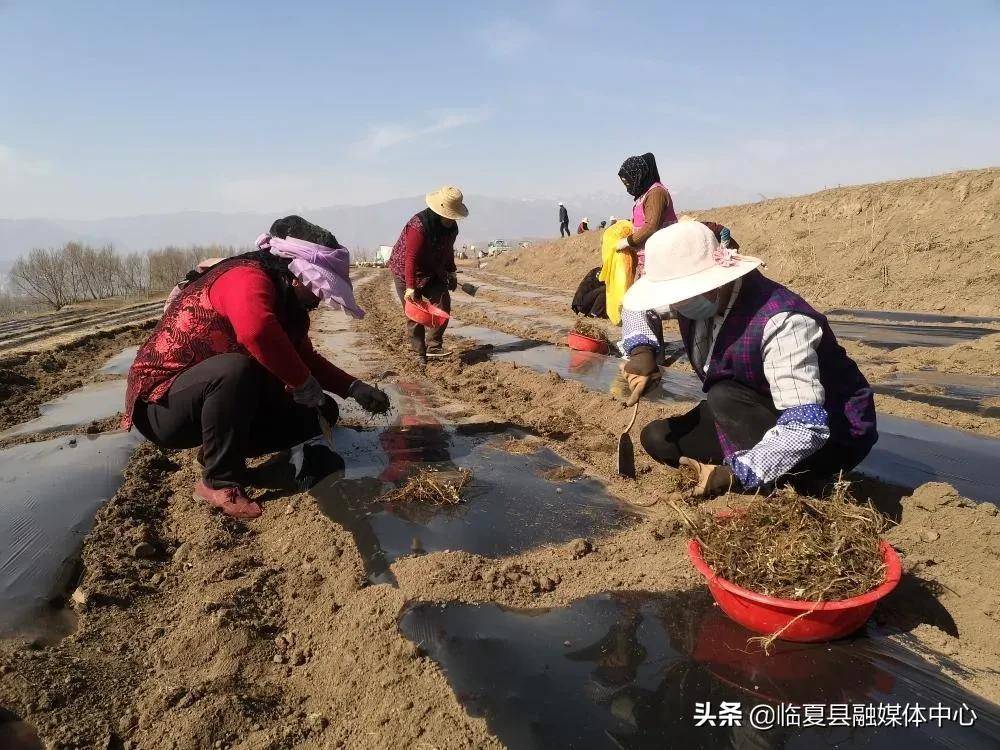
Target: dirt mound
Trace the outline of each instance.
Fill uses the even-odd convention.
[[[819,307],[866,307],[990,315],[1000,312],[1000,171],[996,168],[829,190],[809,195],[692,212],[694,216],[729,225],[745,252],[765,259],[767,275],[793,288]],[[600,264],[600,233],[592,232],[563,240],[528,247],[492,261],[487,269],[525,280],[546,279],[546,283],[572,292],[588,270]]]

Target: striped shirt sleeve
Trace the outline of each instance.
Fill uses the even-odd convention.
[[[734,453],[726,459],[734,473],[746,489],[753,489],[761,484],[776,480],[821,448],[829,438],[829,417],[824,407],[825,392],[820,379],[817,348],[822,338],[822,330],[815,320],[805,315],[790,313],[780,313],[769,320],[764,330],[762,348],[765,374],[775,406],[781,412],[774,428],[766,432],[758,444],[751,449]]]

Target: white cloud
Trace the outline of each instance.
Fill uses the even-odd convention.
[[[489,118],[490,113],[482,108],[471,110],[455,110],[437,113],[428,124],[422,126],[398,123],[373,126],[363,138],[350,147],[351,154],[357,157],[368,157],[373,156],[385,150],[406,142],[415,140],[431,135],[482,122]]]
[[[44,177],[50,175],[53,170],[52,163],[46,160],[35,159],[24,155],[7,146],[0,144],[0,179],[7,181],[14,182],[20,179]]]

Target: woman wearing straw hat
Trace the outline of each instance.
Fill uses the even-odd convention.
[[[349,275],[349,253],[330,232],[294,215],[275,221],[269,232],[258,237],[256,251],[225,259],[204,270],[191,272],[148,339],[140,348],[129,372],[123,428],[133,427],[157,446],[172,449],[198,447],[203,477],[195,485],[194,496],[236,518],[251,519],[262,515],[261,505],[249,499],[242,488],[250,481],[245,459],[286,449],[322,435],[321,414],[330,425],[337,420],[338,409],[323,391],[354,399],[366,410],[379,414],[389,407],[384,393],[341,370],[313,349],[309,336],[309,312],[321,304],[359,318],[365,313],[356,305]]]
[[[427,207],[410,218],[394,245],[388,266],[395,278],[395,288],[401,301],[425,299],[446,312],[450,312],[450,292],[458,287],[453,247],[458,233],[457,220],[469,216],[462,192],[454,186],[445,186],[425,196]],[[444,357],[451,354],[443,348],[443,336],[448,322],[427,332],[423,325],[407,319],[407,329],[413,349],[422,363],[426,363],[428,357]]]
[[[646,274],[628,290],[623,301],[624,347],[630,358],[623,369],[633,390],[643,390],[660,375],[654,358],[659,345],[647,322],[647,310],[675,312],[688,357],[702,383],[707,398],[685,415],[648,423],[641,434],[642,446],[656,460],[673,466],[686,465],[699,471],[698,495],[725,490],[732,485],[751,491],[787,476],[811,487],[860,463],[878,439],[873,393],[865,377],[838,342],[825,317],[790,290],[760,273],[761,261],[723,246],[709,227],[694,221],[677,223],[653,234],[646,244]]]

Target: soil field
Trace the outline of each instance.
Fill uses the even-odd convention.
[[[130,324],[81,335],[70,341],[36,351],[26,351],[16,354],[0,355],[0,430],[35,417],[40,405],[66,393],[103,377],[97,370],[107,360],[126,348],[143,342],[155,324],[155,318],[139,324]]]
[[[356,325],[329,311],[317,317],[315,344],[360,377],[378,380],[395,395],[392,419],[371,421],[348,408],[336,438],[349,468],[345,482],[303,493],[262,487],[253,490],[265,505],[264,517],[247,523],[212,513],[189,495],[196,473],[193,451],[161,453],[148,444],[138,447],[117,494],[100,510],[83,549],[83,571],[70,601],[78,620],[74,633],[60,640],[0,640],[0,707],[31,725],[48,747],[198,748],[501,748],[502,725],[465,709],[472,696],[453,688],[457,678],[432,657],[442,642],[440,630],[408,639],[399,629],[415,602],[513,606],[542,615],[608,592],[622,602],[637,592],[684,598],[694,609],[704,604],[703,583],[688,561],[681,523],[669,504],[652,502],[686,485],[683,477],[637,453],[638,480],[623,480],[614,473],[614,449],[627,417],[615,396],[509,362],[491,361],[490,349],[451,337],[460,350],[453,358],[421,368],[407,352],[401,313],[383,272],[358,290],[367,316]],[[866,641],[889,644],[948,677],[979,700],[1000,702],[997,629],[1000,618],[1000,521],[994,504],[969,502],[946,485],[932,484],[906,494],[867,486],[858,490],[890,508],[896,524],[887,534],[902,556],[906,573],[903,583],[877,610],[877,627]],[[483,482],[492,464],[515,459],[528,467],[546,454],[550,463],[524,471],[521,480],[544,483],[542,492],[508,502],[572,497],[587,481],[610,496],[623,515],[613,527],[601,524],[602,516],[584,517],[596,530],[570,539],[550,529],[574,508],[541,516],[539,543],[512,553],[483,554],[434,543],[432,532],[454,510],[428,510],[408,515],[375,503],[395,469],[416,465],[444,445],[458,462],[461,445],[492,454],[473,473]],[[372,573],[380,544],[403,520],[423,536],[393,555],[384,547],[378,584]],[[643,402],[634,436],[643,423],[686,407]],[[611,657],[601,660],[600,680],[613,682],[625,667]],[[373,451],[397,457],[365,474]],[[464,322],[478,310],[457,300],[456,313]],[[402,437],[416,429],[425,442],[410,444]],[[470,514],[485,501],[474,494],[467,503]],[[719,506],[741,502],[732,495],[712,501]],[[433,435],[456,433],[439,446]]]
[[[789,286],[819,308],[847,307],[938,312],[992,316],[1000,315],[1000,169],[993,168],[931,177],[834,189],[804,196],[691,212],[696,217],[728,225],[744,252],[764,259],[767,275]],[[571,294],[588,270],[600,264],[600,233],[594,231],[562,240],[538,244],[487,261],[487,269],[530,282],[544,279],[546,284]]]
[[[89,333],[98,332],[158,319],[164,306],[161,298],[151,301],[123,304],[119,301],[113,305],[107,303],[82,306],[36,317],[10,320],[0,323],[0,352],[11,353],[32,349],[49,348],[60,343],[66,343]]]

